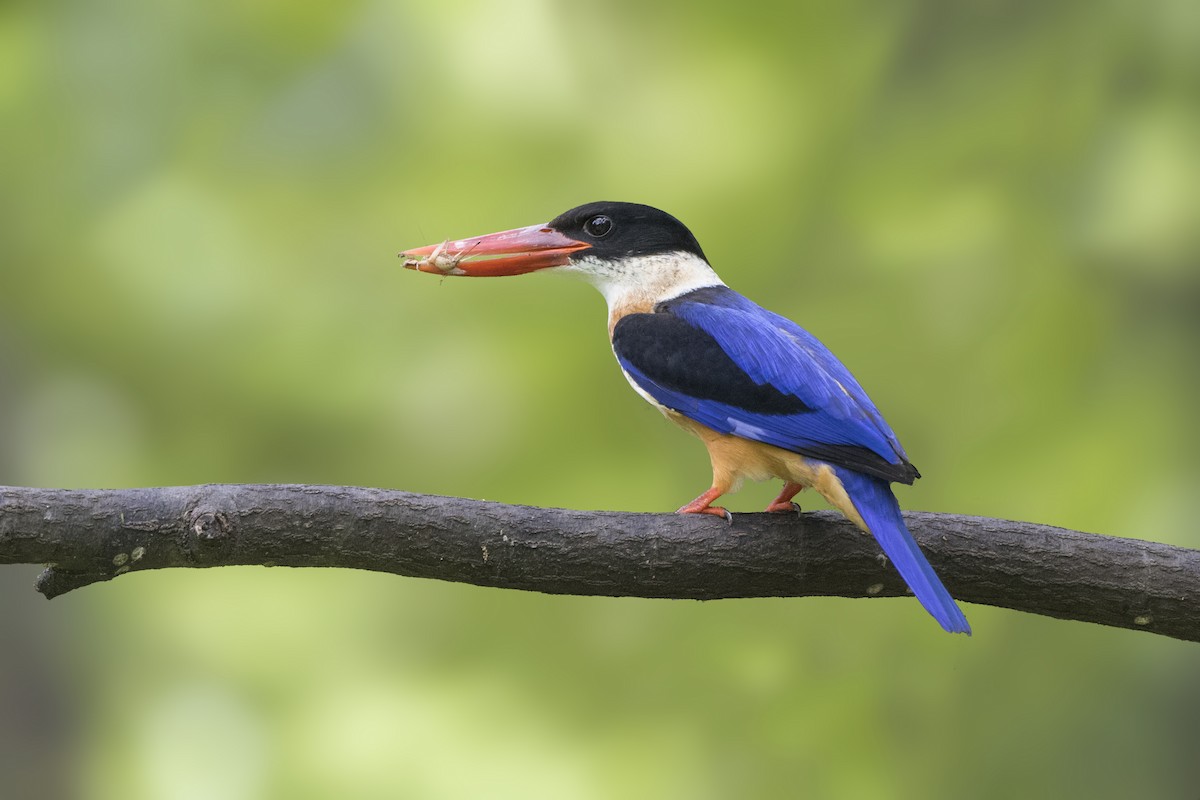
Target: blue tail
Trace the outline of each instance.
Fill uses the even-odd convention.
[[[851,500],[873,535],[919,601],[947,632],[971,634],[971,629],[963,613],[945,588],[906,527],[897,502],[887,482],[881,479],[839,467],[837,474]]]

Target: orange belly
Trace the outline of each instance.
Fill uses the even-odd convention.
[[[832,467],[825,463],[808,459],[801,455],[775,446],[728,434],[721,434],[673,410],[663,409],[664,415],[685,430],[699,438],[708,449],[713,471],[713,486],[723,493],[736,491],[745,479],[757,481],[775,478],[812,488],[862,530],[868,530]]]

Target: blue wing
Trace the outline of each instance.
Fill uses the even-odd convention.
[[[659,403],[717,431],[756,440],[891,481],[910,483],[919,476],[894,434],[853,376],[822,343],[790,320],[770,312],[725,287],[709,287],[660,304],[653,313],[624,316],[613,329],[613,348],[620,363],[636,384]]]

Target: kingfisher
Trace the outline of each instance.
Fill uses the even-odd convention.
[[[635,391],[679,427],[699,438],[709,451],[713,476],[711,487],[676,512],[683,514],[708,514],[733,519],[727,510],[712,503],[747,480],[781,479],[783,489],[767,507],[768,512],[797,512],[793,499],[803,488],[812,488],[862,530],[871,534],[919,601],[946,631],[971,634],[968,622],[907,529],[890,483],[912,484],[920,475],[886,421],[848,369],[817,338],[790,320],[765,309],[728,287],[716,274],[692,232],[674,216],[650,206],[623,202],[593,202],[568,210],[547,223],[411,249],[400,253],[406,268],[440,275],[490,277],[542,271],[575,274],[591,282],[607,300],[610,344],[624,376]]]

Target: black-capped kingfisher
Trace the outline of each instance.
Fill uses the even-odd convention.
[[[627,380],[637,392],[673,422],[702,440],[709,452],[714,476],[711,487],[677,512],[731,516],[712,502],[749,480],[781,479],[784,487],[766,511],[794,511],[793,496],[811,486],[858,527],[872,534],[923,606],[946,631],[970,634],[970,625],[907,529],[889,483],[911,484],[920,476],[889,426],[848,369],[810,333],[731,290],[714,272],[693,234],[677,218],[649,206],[619,202],[596,202],[573,208],[547,223],[408,250],[400,254],[408,268],[441,275],[501,276],[540,271],[575,273],[590,281],[606,297],[612,349]]]

